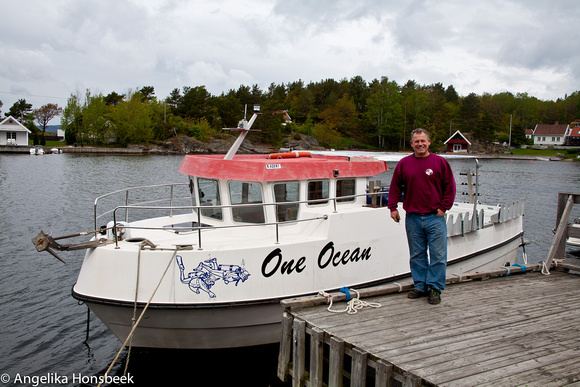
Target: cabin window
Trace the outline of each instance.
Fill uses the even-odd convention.
[[[260,183],[252,182],[230,181],[229,184],[230,198],[231,204],[236,206],[232,207],[233,219],[236,222],[259,223],[264,223],[265,219],[262,196],[262,187]]]
[[[328,203],[329,193],[329,180],[317,180],[313,181],[308,181],[308,189],[307,193],[308,199],[308,205],[317,205],[324,204]]]
[[[222,220],[222,209],[214,206],[221,206],[221,204],[218,181],[212,179],[198,178],[198,193],[200,200],[200,205],[203,206],[213,207],[211,208],[202,208],[200,213],[204,216],[212,218]]]
[[[299,201],[299,182],[284,182],[274,184],[274,194],[276,203],[288,203],[286,204],[278,204],[276,207],[277,217],[277,221],[280,222],[291,220],[296,220],[298,216],[299,203],[290,203]]]
[[[355,179],[337,179],[336,184],[336,196],[338,202],[351,202],[355,201],[355,197],[349,197],[340,199],[341,197],[355,195]]]

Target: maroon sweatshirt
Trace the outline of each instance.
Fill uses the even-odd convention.
[[[417,158],[414,154],[407,156],[400,160],[395,169],[389,190],[388,207],[391,211],[397,210],[397,205],[404,193],[403,208],[410,213],[429,213],[435,211],[439,208],[446,211],[452,208],[456,193],[456,183],[450,165],[443,157],[431,153],[426,158]]]

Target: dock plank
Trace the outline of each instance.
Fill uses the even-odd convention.
[[[447,286],[440,305],[429,305],[425,299],[411,300],[406,297],[406,292],[370,297],[364,301],[379,303],[382,307],[359,310],[355,315],[328,312],[326,305],[311,306],[291,312],[293,316],[306,322],[307,329],[323,330],[334,340],[339,340],[357,356],[364,352],[369,364],[383,364],[395,366],[389,374],[397,374],[415,383],[420,380],[427,385],[461,386],[470,385],[563,385],[580,381],[580,284],[580,275],[553,271],[549,276],[534,272],[486,280],[464,282]],[[335,303],[332,308],[338,310],[344,307],[344,303]],[[383,377],[384,372],[377,370],[377,377]],[[363,372],[357,368],[356,374]]]

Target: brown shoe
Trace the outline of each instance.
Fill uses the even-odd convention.
[[[428,300],[429,304],[438,304],[441,302],[441,298],[440,294],[442,294],[437,290],[433,288],[430,288],[428,293]]]
[[[408,298],[415,299],[427,296],[427,292],[424,292],[419,290],[415,288],[410,291],[407,296]]]

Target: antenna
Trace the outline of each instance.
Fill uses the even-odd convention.
[[[229,160],[233,159],[233,158],[247,134],[251,129],[251,127],[256,119],[259,113],[260,109],[260,105],[254,104],[254,113],[249,122],[246,119],[247,105],[245,105],[244,112],[244,119],[238,123],[238,128],[222,128],[226,130],[240,131],[240,133],[236,140],[229,150],[224,158],[225,160]]]

